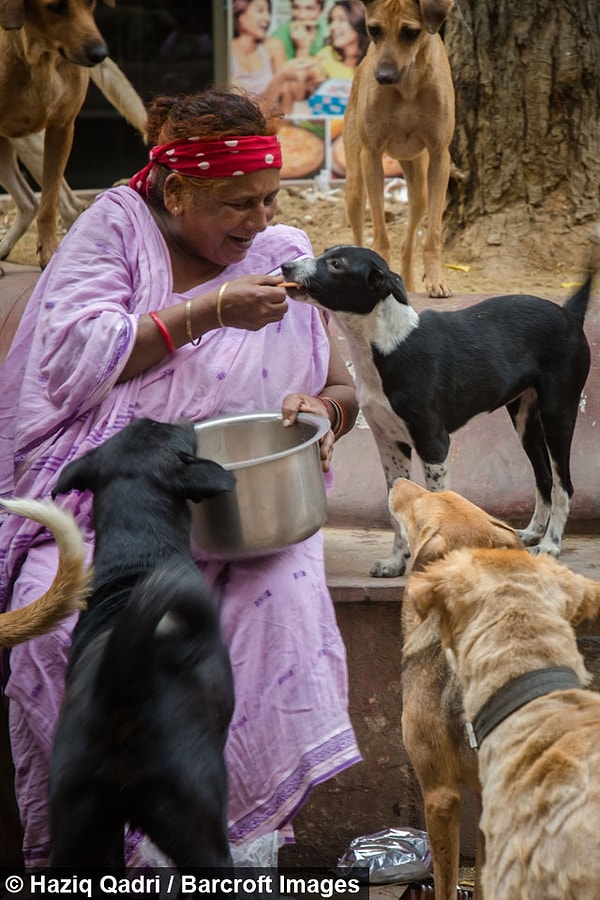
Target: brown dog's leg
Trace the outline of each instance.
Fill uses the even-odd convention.
[[[442,269],[442,224],[450,167],[450,153],[446,147],[442,147],[436,152],[430,151],[427,179],[429,197],[427,235],[423,249],[425,288],[429,297],[451,297],[452,293],[443,276]]]
[[[15,151],[9,139],[0,136],[0,184],[10,194],[17,208],[17,214],[9,230],[0,243],[0,259],[6,258],[34,219],[38,208],[38,203],[35,195],[20,172]]]
[[[384,173],[381,153],[364,145],[361,149],[361,167],[363,172],[371,215],[373,231],[373,240],[372,249],[379,254],[390,264],[390,241],[385,220],[384,197]]]
[[[428,158],[427,151],[424,151],[412,160],[402,160],[402,167],[407,186],[408,200],[408,220],[404,239],[401,250],[401,273],[407,291],[415,291],[414,266],[414,255],[417,230],[427,211],[428,198],[427,183],[427,172]]]
[[[352,230],[354,242],[359,246],[363,245],[365,206],[366,198],[364,181],[361,168],[360,154],[357,148],[353,148],[352,153],[356,149],[357,157],[353,162],[347,164],[345,191],[345,200],[347,220]]]
[[[43,269],[50,260],[58,244],[57,231],[57,219],[60,190],[66,166],[72,146],[74,130],[74,123],[72,121],[61,126],[51,125],[46,126],[44,146],[44,156],[40,203],[37,221],[38,247],[40,258],[40,265]]]

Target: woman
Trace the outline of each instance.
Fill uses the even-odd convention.
[[[75,223],[38,281],[0,375],[0,495],[48,497],[63,463],[95,447],[134,418],[147,416],[163,421],[204,419],[221,414],[278,408],[291,424],[300,410],[329,416],[337,434],[330,431],[320,446],[324,469],[328,469],[335,439],[351,427],[358,411],[353,384],[317,309],[287,299],[278,268],[283,261],[312,253],[305,233],[282,225],[268,227],[275,214],[281,156],[274,126],[247,95],[234,91],[209,91],[188,97],[156,99],[149,110],[150,163],[126,186],[105,191]],[[321,534],[260,560],[228,564],[197,560],[219,597],[222,628],[235,671],[236,707],[226,751],[230,783],[229,834],[235,860],[245,860],[256,845],[274,847],[289,833],[289,823],[313,785],[360,759],[348,717],[345,654],[325,580]],[[73,620],[51,634],[14,648],[6,687],[18,801],[23,822],[25,863],[31,866],[47,863],[49,840],[46,807],[47,770]],[[57,566],[56,546],[35,523],[8,517],[0,529],[0,609],[17,608],[45,590]],[[91,497],[87,492],[66,499],[83,530],[92,556]],[[147,843],[130,836],[129,863],[139,865],[152,859]]]
[[[310,66],[311,61],[303,58],[287,60],[284,48],[280,40],[267,37],[272,15],[271,0],[234,0],[233,5],[232,76],[232,82],[259,97],[265,109],[277,108],[283,113],[289,113],[295,100],[300,95],[305,95],[303,84],[305,70]]]
[[[324,79],[352,79],[355,69],[363,58],[368,48],[369,38],[366,30],[364,5],[359,0],[336,0],[329,12],[328,19],[329,35],[325,46],[317,53],[316,58],[319,63]]]

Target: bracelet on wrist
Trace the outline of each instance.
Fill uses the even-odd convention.
[[[167,327],[157,314],[157,313],[153,311],[148,314],[155,324],[158,330],[163,338],[167,348],[168,353],[170,354],[174,352],[176,348],[170,333]]]
[[[189,342],[194,346],[198,346],[201,340],[201,336],[195,339],[193,336],[191,319],[192,303],[192,299],[187,299],[185,305],[185,332]]]
[[[323,402],[328,403],[334,411],[334,419],[331,423],[331,428],[335,437],[336,437],[342,432],[345,427],[347,419],[343,405],[338,401],[333,398],[326,395],[319,395],[318,399]]]

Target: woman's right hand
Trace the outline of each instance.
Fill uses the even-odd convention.
[[[274,276],[262,275],[249,275],[227,282],[218,289],[215,302],[215,313],[220,326],[233,327],[257,332],[266,325],[282,320],[288,308],[286,289],[282,287],[283,279],[281,275]]]

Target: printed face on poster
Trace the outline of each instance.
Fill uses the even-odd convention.
[[[263,98],[265,109],[279,109],[286,119],[280,130],[284,164],[282,171],[282,179],[310,178],[325,169],[331,177],[344,177],[343,117],[356,67],[365,55],[369,41],[365,24],[365,10],[361,0],[232,0],[232,21],[230,81]]]

